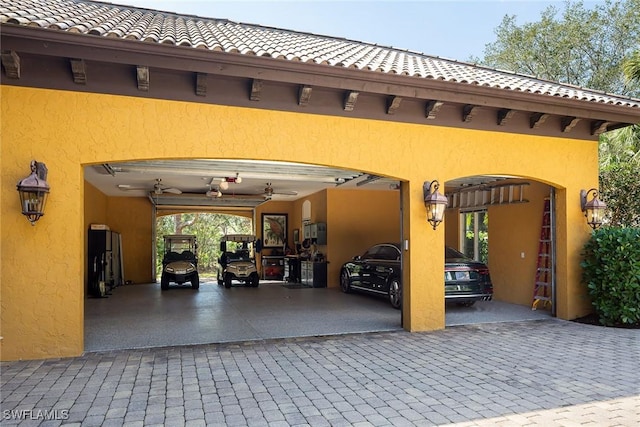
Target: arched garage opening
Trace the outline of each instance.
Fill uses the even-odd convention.
[[[490,319],[508,319],[512,314],[518,317],[532,318],[555,315],[555,187],[532,179],[501,175],[477,175],[449,180],[446,184],[446,192],[449,199],[449,207],[446,212],[445,246],[456,248],[472,259],[485,263],[489,268],[493,285],[493,297],[491,301],[477,303],[468,313],[462,313],[451,305],[447,305],[447,325],[464,323],[469,316]]]
[[[361,172],[318,166],[269,161],[243,161],[186,159],[102,163],[85,166],[85,221],[89,231],[107,230],[120,236],[122,265],[120,283],[113,277],[107,281],[108,298],[94,298],[88,293],[85,303],[85,351],[231,341],[401,329],[401,314],[383,298],[341,293],[339,285],[339,266],[380,241],[400,241],[400,196],[398,180]],[[172,285],[168,291],[161,291],[156,266],[156,218],[177,214],[192,216],[213,213],[243,217],[251,220],[253,232],[263,245],[256,258],[261,284],[257,289],[236,284],[229,289],[219,285],[214,277],[201,276],[199,289]],[[276,215],[285,219],[284,247],[265,243],[264,218]],[[291,261],[287,255],[295,255],[301,269],[306,265],[312,265],[315,277],[307,277],[303,270],[291,282],[284,265]],[[307,227],[324,224],[324,236],[306,236]],[[86,282],[91,283],[94,263],[88,258]],[[211,240],[199,239],[199,246],[220,244]]]

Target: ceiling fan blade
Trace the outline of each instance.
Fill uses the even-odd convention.
[[[165,192],[175,194],[182,194],[182,191],[176,188],[162,188],[162,192]]]
[[[121,190],[125,191],[136,190],[146,190],[146,188],[142,187],[138,187],[127,184],[118,184],[117,187]]]
[[[299,194],[298,193],[297,191],[273,191],[272,194],[283,195],[295,196]]]
[[[274,195],[284,195],[295,196],[299,193],[296,191],[285,191],[287,190],[277,191],[273,189],[272,183],[268,182],[267,184],[266,182],[266,188],[264,189],[264,193],[265,197],[271,198]]]

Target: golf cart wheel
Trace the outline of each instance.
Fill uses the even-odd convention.
[[[250,286],[253,287],[258,287],[259,285],[259,277],[257,273],[253,273],[250,278]]]
[[[167,277],[163,276],[161,278],[161,290],[167,290],[169,287],[169,281]]]
[[[191,281],[191,285],[192,289],[199,289],[199,284],[200,286],[199,279],[199,275],[196,273],[193,277]]]
[[[232,287],[232,277],[233,277],[230,273],[226,273],[224,277],[224,285],[227,289]]]

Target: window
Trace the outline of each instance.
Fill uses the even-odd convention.
[[[486,211],[465,212],[461,213],[461,220],[460,245],[461,251],[470,258],[486,263],[488,263],[488,212]]]
[[[382,246],[377,256],[379,259],[396,261],[400,260],[400,256],[399,252],[395,247],[389,246]]]
[[[374,259],[378,258],[378,254],[380,250],[380,246],[372,246],[362,257],[362,259]]]

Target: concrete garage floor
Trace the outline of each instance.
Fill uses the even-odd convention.
[[[259,288],[237,287],[227,289],[212,282],[201,282],[199,292],[187,287],[177,287],[161,292],[159,284],[132,285],[117,287],[108,298],[89,299],[85,300],[85,352],[241,341],[401,330],[401,312],[390,307],[384,299],[361,294],[344,294],[337,288],[288,288],[280,281],[262,282]],[[550,317],[547,311],[533,311],[529,308],[493,301],[476,303],[474,307],[466,308],[448,304],[446,312],[446,326],[467,324],[538,319]]]

